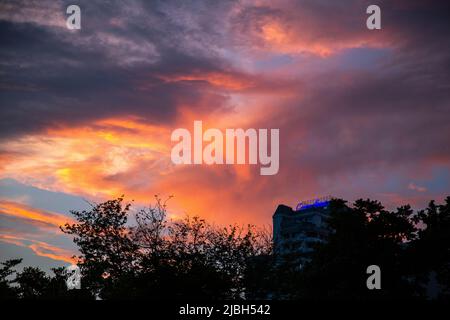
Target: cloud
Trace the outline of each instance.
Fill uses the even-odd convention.
[[[193,112],[199,114],[222,111],[226,113],[233,109],[233,100],[228,91],[254,88],[260,85],[261,75],[253,68],[256,61],[276,55],[289,55],[300,64],[288,69],[307,71],[311,57],[304,61],[304,53],[329,57],[352,48],[390,48],[396,51],[391,63],[399,63],[421,74],[428,80],[442,74],[441,92],[448,86],[448,75],[437,72],[433,66],[449,65],[444,45],[446,16],[442,14],[445,4],[437,3],[427,11],[419,2],[382,2],[384,30],[372,32],[364,28],[366,1],[345,2],[305,1],[244,2],[226,1],[218,3],[148,3],[144,1],[132,1],[125,5],[117,0],[106,6],[103,2],[81,1],[83,27],[81,32],[75,33],[57,26],[64,18],[64,8],[70,2],[62,1],[5,2],[5,15],[0,16],[2,44],[0,55],[2,62],[2,79],[0,97],[4,106],[0,112],[2,137],[40,132],[52,127],[78,126],[106,118],[136,115],[154,124],[172,125],[176,122],[181,109],[188,107]],[[286,79],[278,78],[263,85],[266,92],[275,86],[289,88]],[[295,81],[305,81],[296,75]]]
[[[411,182],[411,183],[408,184],[408,188],[409,190],[413,190],[419,192],[424,192],[428,190],[424,187],[419,186]]]
[[[241,34],[240,41],[252,43],[255,50],[293,54],[311,54],[325,57],[347,48],[364,47],[380,47],[388,44],[380,34],[371,34],[364,28],[366,15],[364,4],[360,1],[335,2],[305,1],[288,2],[283,1],[257,3],[241,8],[234,18],[234,26],[235,32]]]
[[[41,1],[37,0],[25,1],[9,1],[7,0],[0,3],[0,20],[5,20],[20,24],[29,23],[41,26],[64,28],[66,19],[64,13],[65,13],[62,1]]]
[[[62,226],[67,223],[71,223],[74,221],[72,219],[66,216],[59,214],[45,211],[30,207],[22,204],[9,201],[0,200],[0,214],[15,217],[22,219],[27,220],[32,223],[34,222],[39,223],[48,227],[51,228]]]
[[[44,6],[36,3],[7,4],[21,17],[20,21],[5,14],[0,20],[3,43],[1,51],[3,80],[0,84],[2,104],[1,115],[2,138],[29,132],[36,132],[63,125],[78,125],[105,118],[134,114],[154,123],[167,123],[175,120],[179,106],[188,105],[192,108],[205,108],[204,101],[215,101],[205,107],[215,110],[223,106],[225,98],[220,92],[203,92],[203,88],[184,83],[164,81],[159,75],[181,74],[198,72],[214,74],[223,71],[222,60],[195,52],[187,44],[192,45],[192,41],[178,36],[184,34],[178,20],[168,16],[162,18],[154,13],[156,8],[146,8],[144,2],[135,1],[125,6],[120,2],[104,7],[101,3],[87,2],[79,5],[86,14],[82,31],[78,33],[69,32],[35,20],[26,20],[29,14],[20,8],[24,7],[32,10],[44,10]],[[122,22],[117,26],[111,28],[110,19],[115,16]],[[48,5],[46,15],[60,11]],[[89,19],[89,12],[97,10],[95,19]],[[171,8],[160,8],[169,14]],[[17,67],[22,69],[20,76],[16,71]],[[33,56],[27,55],[30,50],[34,52]],[[42,68],[48,71],[42,74]]]
[[[0,234],[0,241],[22,247],[26,247],[32,250],[36,255],[49,258],[54,260],[66,262],[72,264],[76,262],[72,257],[75,253],[71,251],[63,249],[59,247],[51,245],[45,242],[40,241],[21,237],[12,235]]]
[[[142,203],[147,203],[155,193],[176,194],[172,203],[175,214],[201,214],[221,222],[269,222],[272,211],[280,201],[294,206],[298,200],[329,193],[350,198],[378,195],[393,204],[419,199],[403,193],[409,181],[428,176],[436,166],[447,172],[450,164],[449,135],[449,82],[450,51],[447,40],[449,27],[448,4],[437,0],[432,6],[416,1],[382,1],[382,31],[369,31],[365,27],[367,1],[285,1],[157,2],[133,1],[125,5],[119,0],[108,5],[94,1],[80,2],[83,16],[82,32],[70,32],[44,20],[57,8],[34,3],[21,3],[29,10],[1,16],[1,38],[0,59],[2,68],[0,123],[1,136],[0,157],[1,175],[42,188],[102,199],[124,194]],[[193,120],[202,120],[205,126],[220,128],[280,128],[281,164],[279,175],[261,178],[253,166],[174,167],[170,161],[170,132],[177,127],[190,128]],[[427,197],[443,195],[428,187],[417,206]],[[41,10],[28,19],[26,12]]]

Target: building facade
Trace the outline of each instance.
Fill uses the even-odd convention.
[[[313,251],[314,244],[318,242],[323,242],[328,236],[330,232],[327,222],[330,212],[328,205],[331,199],[327,197],[310,201],[303,202],[298,205],[295,210],[290,207],[283,205],[279,205],[273,216],[273,230],[274,252],[276,257],[296,256],[303,260],[308,260],[309,256]]]

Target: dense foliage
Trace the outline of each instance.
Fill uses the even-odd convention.
[[[90,210],[72,213],[78,222],[62,226],[62,231],[72,236],[79,249],[78,265],[82,275],[82,290],[67,290],[65,283],[67,275],[63,268],[55,269],[52,277],[37,268],[28,267],[19,272],[14,271],[21,259],[5,261],[0,271],[0,293],[3,298],[43,299],[47,298],[126,299],[318,299],[450,299],[450,196],[440,206],[431,201],[427,209],[415,212],[407,205],[392,211],[387,210],[377,201],[359,200],[349,207],[344,200],[333,200],[328,225],[332,231],[326,242],[317,244],[310,260],[299,269],[298,257],[273,257],[271,234],[251,226],[241,227],[233,225],[226,227],[214,226],[197,217],[173,221],[167,218],[166,203],[157,198],[155,206],[140,211],[134,216],[133,223],[129,223],[130,207],[122,197],[92,206]],[[368,290],[366,286],[366,267],[373,264],[380,266],[382,273],[382,290]]]

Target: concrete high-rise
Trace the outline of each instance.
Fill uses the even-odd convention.
[[[330,197],[327,197],[303,202],[298,205],[294,211],[291,207],[283,205],[279,205],[273,216],[273,228],[274,250],[275,256],[280,257],[291,255],[296,255],[302,259],[308,259],[308,257],[313,250],[313,244],[319,242],[325,241],[330,232],[327,222],[330,212],[329,207]]]

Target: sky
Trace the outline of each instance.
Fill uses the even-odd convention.
[[[415,208],[424,208],[432,198],[440,202],[450,193],[450,6],[448,1],[422,1],[410,0],[376,1],[381,10],[381,30],[368,30],[366,9],[372,2],[361,0],[331,1],[320,0],[274,1],[251,0],[195,1],[53,1],[2,1],[0,8],[0,260],[22,257],[27,265],[38,265],[45,269],[71,263],[75,248],[70,238],[59,231],[59,225],[74,221],[69,211],[87,209],[92,202],[98,203],[124,194],[135,210],[153,203],[156,193],[163,199],[173,195],[169,203],[170,219],[196,214],[216,224],[251,224],[269,226],[276,206],[281,203],[294,207],[301,200],[330,195],[352,201],[361,198],[377,199],[390,209],[409,203]],[[178,128],[193,129],[193,120],[202,120],[204,128],[263,128],[280,130],[280,168],[276,175],[260,176],[259,165],[174,165],[171,160],[171,132]],[[75,3],[81,7],[81,31],[66,28],[66,7]]]

